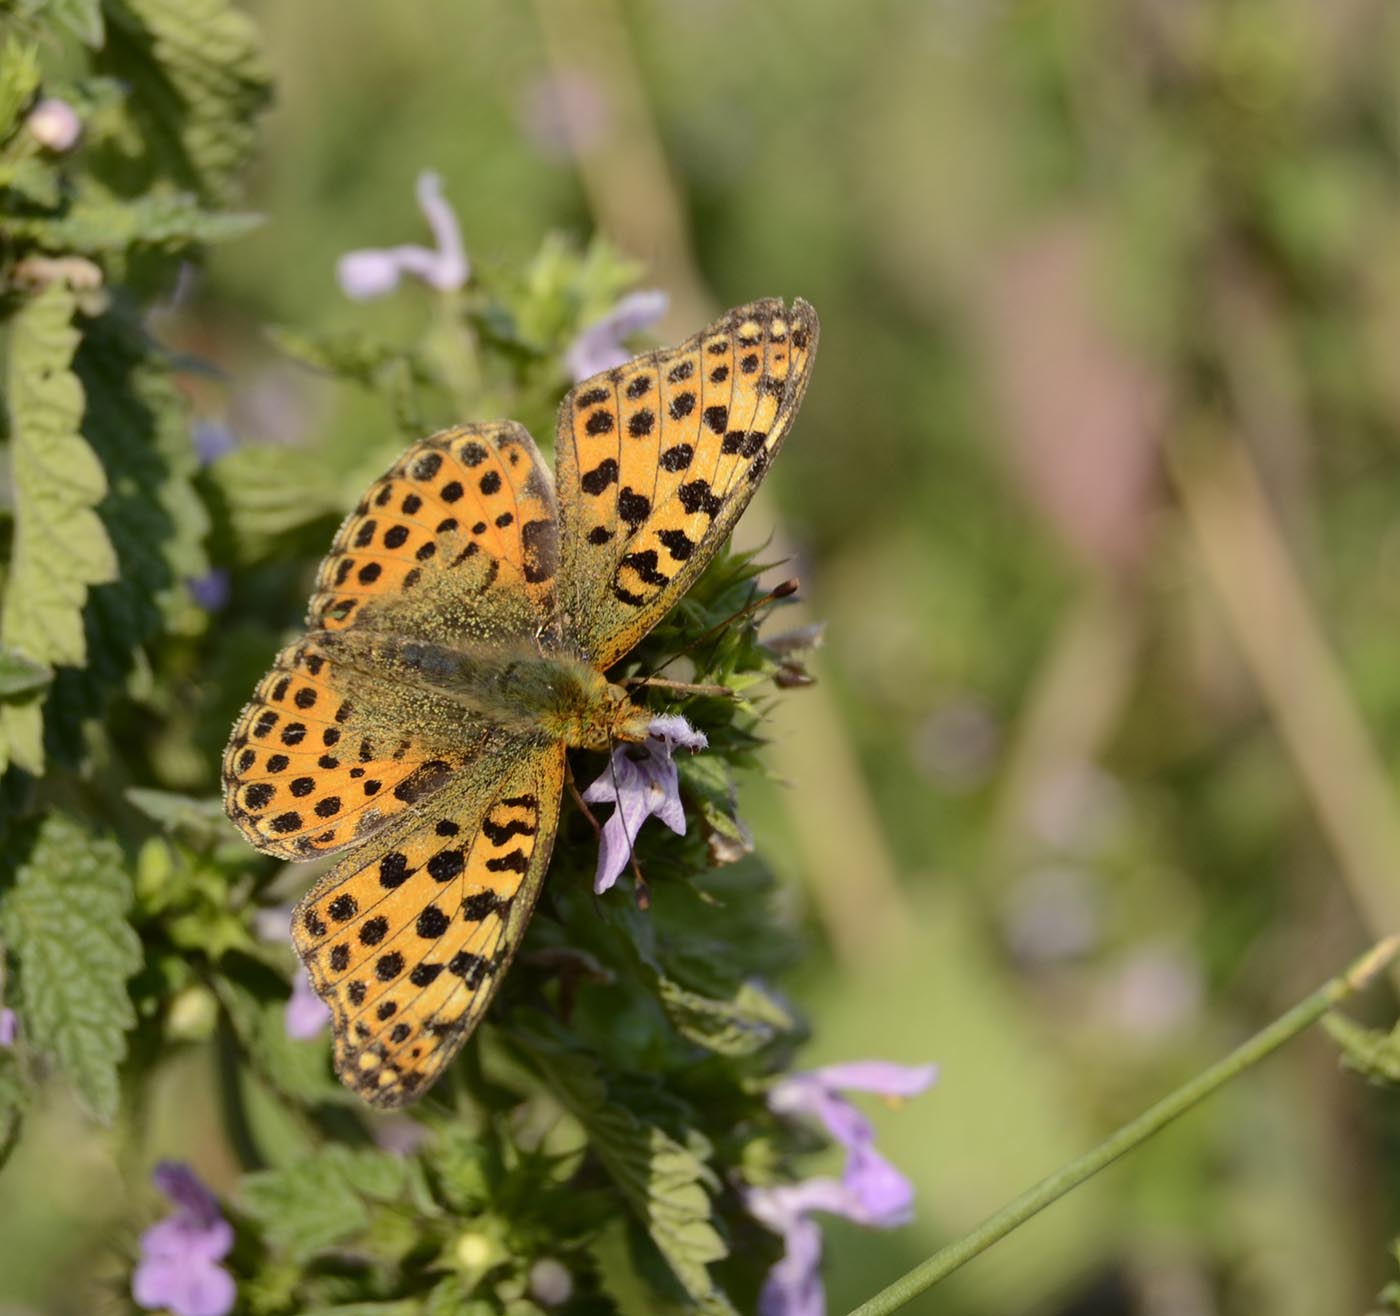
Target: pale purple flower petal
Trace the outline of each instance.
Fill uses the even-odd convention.
[[[358,300],[366,300],[382,296],[393,290],[405,274],[415,277],[441,292],[455,291],[467,281],[470,269],[455,212],[442,194],[441,178],[436,173],[427,170],[417,178],[417,198],[437,245],[433,249],[415,244],[403,244],[388,248],[357,249],[344,254],[337,263],[337,277],[344,294]]]
[[[304,966],[299,966],[292,980],[292,992],[285,1006],[284,1023],[287,1035],[296,1040],[308,1040],[319,1035],[331,1023],[331,1012],[329,1006],[317,995]]]
[[[132,1293],[137,1304],[150,1310],[169,1310],[179,1316],[227,1316],[235,1302],[235,1284],[230,1274],[216,1263],[229,1253],[235,1240],[232,1228],[221,1216],[216,1199],[187,1165],[167,1160],[157,1166],[152,1176],[154,1184],[173,1202],[175,1212],[143,1232],[140,1242],[140,1261],[132,1276]]]
[[[436,258],[433,269],[420,275],[439,291],[453,291],[461,287],[469,278],[470,267],[455,212],[443,194],[441,177],[436,172],[426,171],[419,174],[416,187],[416,196],[437,244]]]
[[[431,1130],[406,1115],[389,1115],[373,1125],[372,1136],[377,1146],[394,1155],[405,1157],[413,1155],[419,1147],[432,1138]]]
[[[839,1089],[868,1092],[888,1097],[906,1098],[921,1094],[935,1082],[938,1076],[937,1065],[908,1066],[886,1061],[868,1060],[834,1064],[791,1076],[779,1083],[776,1087],[798,1080],[811,1080],[831,1090]]]
[[[210,465],[234,450],[238,445],[237,436],[226,422],[205,417],[193,425],[193,442],[198,460],[201,465]]]
[[[14,1045],[18,1036],[18,1015],[11,1007],[0,1008],[0,1047],[10,1048]]]
[[[49,150],[60,153],[68,152],[77,144],[82,130],[82,123],[75,109],[68,102],[50,96],[40,100],[29,113],[25,121],[26,127],[39,144]]]
[[[221,568],[214,568],[200,576],[191,578],[186,583],[190,595],[197,606],[206,612],[212,613],[220,611],[227,605],[231,592],[231,577],[228,570]]]
[[[778,1113],[815,1116],[848,1152],[841,1180],[816,1178],[795,1184],[750,1190],[745,1201],[750,1211],[759,1221],[785,1238],[785,1257],[769,1272],[760,1301],[760,1316],[825,1316],[825,1298],[820,1278],[821,1239],[819,1229],[809,1216],[814,1210],[840,1215],[862,1225],[887,1228],[905,1223],[912,1217],[913,1187],[909,1180],[874,1149],[871,1123],[840,1094],[840,1089],[869,1091],[893,1098],[912,1096],[926,1089],[936,1079],[936,1066],[909,1067],[880,1061],[864,1061],[831,1066],[783,1078],[769,1092],[769,1106]]]
[[[679,794],[679,776],[671,752],[677,744],[693,751],[706,747],[708,739],[677,715],[657,717],[650,723],[648,740],[639,745],[619,745],[612,753],[608,769],[582,793],[587,803],[611,803],[616,806],[603,826],[594,890],[598,895],[610,889],[627,866],[642,824],[653,815],[679,836],[686,833],[686,820]]]
[[[632,354],[622,344],[622,339],[652,325],[664,315],[669,303],[668,295],[662,290],[642,290],[625,295],[606,315],[583,330],[566,351],[566,365],[573,380],[577,383],[622,364],[631,359]]]

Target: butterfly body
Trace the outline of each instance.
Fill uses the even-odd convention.
[[[336,1069],[347,1084],[376,1106],[399,1106],[428,1087],[477,1024],[522,936],[547,869],[561,804],[567,748],[601,749],[646,738],[651,715],[604,675],[682,596],[726,538],[791,425],[807,382],[817,338],[817,319],[808,304],[770,299],[737,308],[681,346],[643,356],[577,386],[562,403],[556,437],[558,490],[527,431],[512,421],[460,426],[414,444],[368,492],[341,528],[317,578],[303,638],[283,650],[236,724],[222,763],[228,815],[258,848],[290,860],[348,852],[294,910],[291,935],[315,986],[332,1008]]]

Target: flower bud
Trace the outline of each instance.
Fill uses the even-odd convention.
[[[82,125],[78,115],[71,105],[60,99],[51,97],[43,99],[36,104],[27,117],[26,124],[31,135],[47,150],[62,153],[70,151],[77,143],[81,134]]]

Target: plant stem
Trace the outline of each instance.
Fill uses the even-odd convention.
[[[1308,1027],[1337,1003],[1361,989],[1400,955],[1400,935],[1391,935],[1376,944],[1358,960],[1224,1058],[1113,1134],[1098,1146],[1035,1185],[962,1238],[934,1254],[855,1309],[849,1316],[887,1316],[1000,1240],[1049,1205],[1146,1140],[1187,1110]]]

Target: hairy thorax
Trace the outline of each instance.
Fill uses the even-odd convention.
[[[650,712],[633,704],[624,688],[611,684],[594,667],[565,655],[543,653],[523,645],[420,640],[376,632],[349,630],[317,637],[345,668],[383,683],[386,677],[396,688],[406,721],[420,722],[431,710],[449,706],[474,723],[483,722],[502,730],[566,743],[570,747],[604,749],[619,741],[640,742],[646,738]]]

